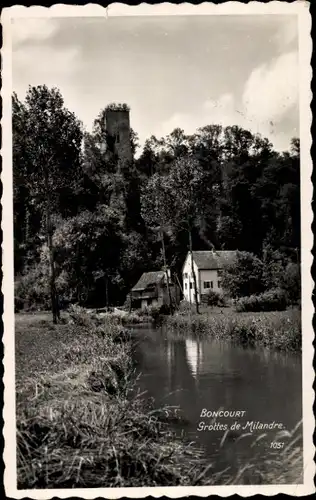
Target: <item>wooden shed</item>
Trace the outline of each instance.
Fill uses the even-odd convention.
[[[179,288],[172,280],[169,272],[161,271],[152,271],[150,272],[143,273],[136,285],[132,288],[131,293],[132,305],[136,308],[141,308],[143,309],[149,306],[156,306],[169,305],[169,297],[167,285],[167,274],[168,276],[171,299],[174,304],[178,304],[180,300],[180,292]]]

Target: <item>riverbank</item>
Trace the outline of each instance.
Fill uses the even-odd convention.
[[[301,352],[301,312],[297,309],[290,309],[286,311],[255,313],[239,313],[223,309],[213,311],[209,307],[200,314],[177,313],[172,316],[164,316],[163,321],[169,331],[177,334],[184,335],[208,336],[215,339],[232,341],[244,346],[253,347],[265,347],[284,351]]]
[[[181,485],[202,483],[203,462],[200,451],[177,440],[169,430],[166,417],[171,412],[164,408],[156,410],[136,392],[128,330],[123,330],[115,323],[97,324],[85,315],[80,315],[69,324],[52,325],[49,317],[34,315],[31,319],[26,315],[18,318],[16,323],[17,381],[17,412],[18,482],[19,488],[52,488]]]

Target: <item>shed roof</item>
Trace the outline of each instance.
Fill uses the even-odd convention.
[[[199,269],[220,269],[227,265],[229,265],[233,263],[236,257],[236,251],[193,251],[193,258],[196,264]]]
[[[149,272],[143,273],[139,280],[136,284],[132,289],[132,291],[143,290],[147,288],[147,287],[151,285],[155,285],[161,281],[164,277],[166,272],[162,271],[151,271],[153,272]]]

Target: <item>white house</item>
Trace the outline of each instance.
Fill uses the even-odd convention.
[[[201,295],[207,294],[210,289],[218,292],[222,291],[221,281],[222,271],[225,265],[232,263],[236,256],[236,251],[193,251],[193,262],[195,277],[196,277],[198,296],[198,302],[201,302]],[[184,263],[182,271],[184,299],[192,303],[195,303],[194,281],[191,264],[191,254],[188,252],[187,256]]]

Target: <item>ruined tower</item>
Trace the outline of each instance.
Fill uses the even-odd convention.
[[[123,104],[124,105],[111,105],[107,107],[105,115],[107,138],[107,148],[109,152],[116,155],[120,164],[132,161],[132,156],[131,133],[130,126],[129,107]]]

